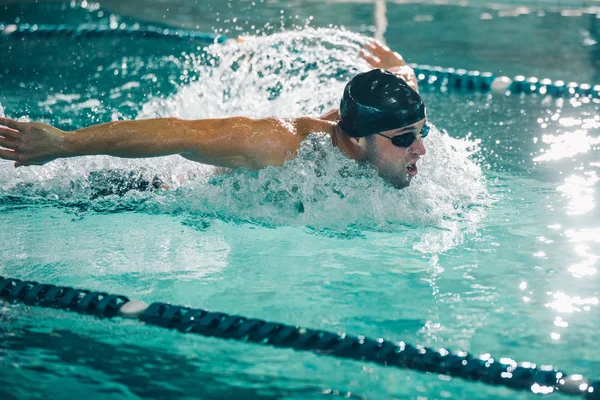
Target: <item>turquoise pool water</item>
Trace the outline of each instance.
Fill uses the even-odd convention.
[[[597,209],[599,123],[597,102],[423,91],[434,124],[420,176],[407,191],[392,190],[370,170],[346,160],[317,133],[304,145],[298,158],[281,168],[216,176],[213,169],[175,157],[132,161],[99,157],[56,161],[45,166],[14,170],[8,162],[0,162],[0,275],[118,293],[149,302],[164,301],[305,326],[532,361],[597,378],[600,373],[598,352],[600,221]],[[373,4],[265,2],[190,3],[173,13],[157,2],[132,19],[133,10],[110,2],[0,6],[3,19],[35,23],[130,23],[161,20],[203,30],[226,29],[246,35],[247,42],[199,49],[194,44],[110,39],[79,41],[64,39],[16,42],[0,37],[1,113],[43,121],[68,129],[113,119],[176,116],[187,118],[316,114],[335,106],[347,77],[368,67],[356,57],[361,43],[374,33]],[[123,320],[105,321],[63,312],[2,303],[0,318],[0,398],[182,398],[306,399],[335,395],[359,398],[535,398],[533,393],[521,393],[440,376],[169,332]],[[596,83],[594,15],[565,16],[540,9],[516,16],[505,11],[476,5],[461,7],[421,4],[388,4],[386,42],[416,62]],[[96,197],[98,171],[159,177],[173,186],[171,190]],[[280,33],[281,14],[287,29]]]

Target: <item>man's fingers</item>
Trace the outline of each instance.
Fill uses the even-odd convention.
[[[0,118],[0,125],[2,125],[15,130],[20,131],[24,124],[17,121],[6,118]]]
[[[1,128],[0,126],[0,136],[2,136],[6,138],[17,139],[19,134],[21,133],[12,129],[6,128]]]
[[[382,46],[381,44],[374,40],[364,44],[364,49],[376,55],[378,55],[377,53],[381,54],[382,52]]]
[[[399,53],[391,51],[390,48],[376,41],[369,42],[365,46],[369,51],[382,60],[389,60],[389,62],[393,62],[394,64],[403,65],[405,64],[403,57]]]
[[[9,140],[5,138],[0,137],[0,147],[6,148],[7,149],[16,150],[18,146],[18,142],[17,142],[13,140]]]
[[[404,60],[404,58],[397,52],[393,52],[392,54],[398,59],[400,60]]]
[[[366,43],[365,43],[364,47],[368,48],[369,50],[374,49],[378,46],[378,42],[375,40],[371,40]]]
[[[362,50],[359,54],[363,59],[373,67],[375,68],[379,68],[381,64],[381,60],[378,58],[374,56],[363,51]]]
[[[4,150],[0,149],[0,158],[2,159],[16,161],[18,160],[18,153],[14,151],[10,150]]]
[[[366,61],[374,68],[381,68],[381,60],[378,58],[373,56],[367,55],[366,55],[362,58]]]
[[[368,43],[364,46],[366,47],[377,56],[380,57],[387,55],[391,50],[386,46],[376,41],[373,41]]]

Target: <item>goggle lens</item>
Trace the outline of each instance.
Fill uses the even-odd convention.
[[[395,146],[407,148],[416,140],[416,136],[412,133],[410,134],[399,135],[389,138]],[[423,138],[427,137],[430,131],[431,127],[426,123],[421,130],[421,137]]]

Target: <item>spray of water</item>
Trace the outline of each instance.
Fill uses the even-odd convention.
[[[316,132],[305,141],[296,157],[281,167],[269,167],[258,172],[238,171],[222,174],[211,167],[187,161],[177,156],[146,160],[126,160],[107,157],[88,157],[56,161],[42,167],[14,170],[7,161],[0,163],[0,188],[3,197],[17,197],[40,201],[52,201],[98,211],[133,209],[159,213],[183,214],[197,218],[215,218],[278,226],[291,225],[306,226],[317,230],[398,231],[415,228],[419,231],[421,239],[416,247],[423,251],[441,251],[458,243],[465,233],[476,228],[491,201],[481,169],[470,158],[477,149],[477,143],[454,139],[434,128],[426,140],[427,154],[420,165],[420,173],[407,190],[397,190],[386,184],[372,167],[348,159],[336,148],[325,134]],[[305,29],[259,37],[247,37],[243,43],[228,43],[208,48],[206,52],[185,56],[181,73],[190,77],[173,96],[149,101],[141,107],[138,118],[174,116],[189,119],[210,118],[242,115],[251,117],[316,115],[336,107],[345,84],[353,74],[370,69],[358,56],[358,51],[367,38],[344,30],[322,29]],[[108,169],[129,179],[151,182],[156,177],[169,186],[170,190],[114,192],[98,190],[98,181]],[[111,185],[109,176],[104,184]]]

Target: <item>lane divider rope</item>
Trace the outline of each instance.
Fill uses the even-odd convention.
[[[555,391],[581,397],[587,400],[600,400],[600,381],[592,382],[579,374],[569,375],[552,366],[525,362],[518,363],[510,358],[494,358],[488,354],[477,356],[464,352],[452,352],[446,349],[435,349],[381,339],[370,339],[365,337],[305,328],[223,313],[185,307],[158,302],[149,305],[141,301],[131,301],[129,297],[16,279],[0,277],[0,297],[13,303],[54,308],[102,317],[120,317],[137,319],[147,324],[210,337],[214,337],[315,353],[319,355],[350,359],[377,364],[451,376],[498,386],[547,394]]]
[[[504,76],[497,76],[489,72],[469,71],[462,69],[435,67],[425,65],[409,64],[414,70],[420,84],[450,90],[454,90],[478,92],[491,92],[502,94],[528,94],[549,95],[555,97],[581,97],[600,98],[600,85],[592,85],[585,83],[570,82],[566,83],[560,80],[553,80],[545,78],[527,77],[520,75],[511,78]]]

